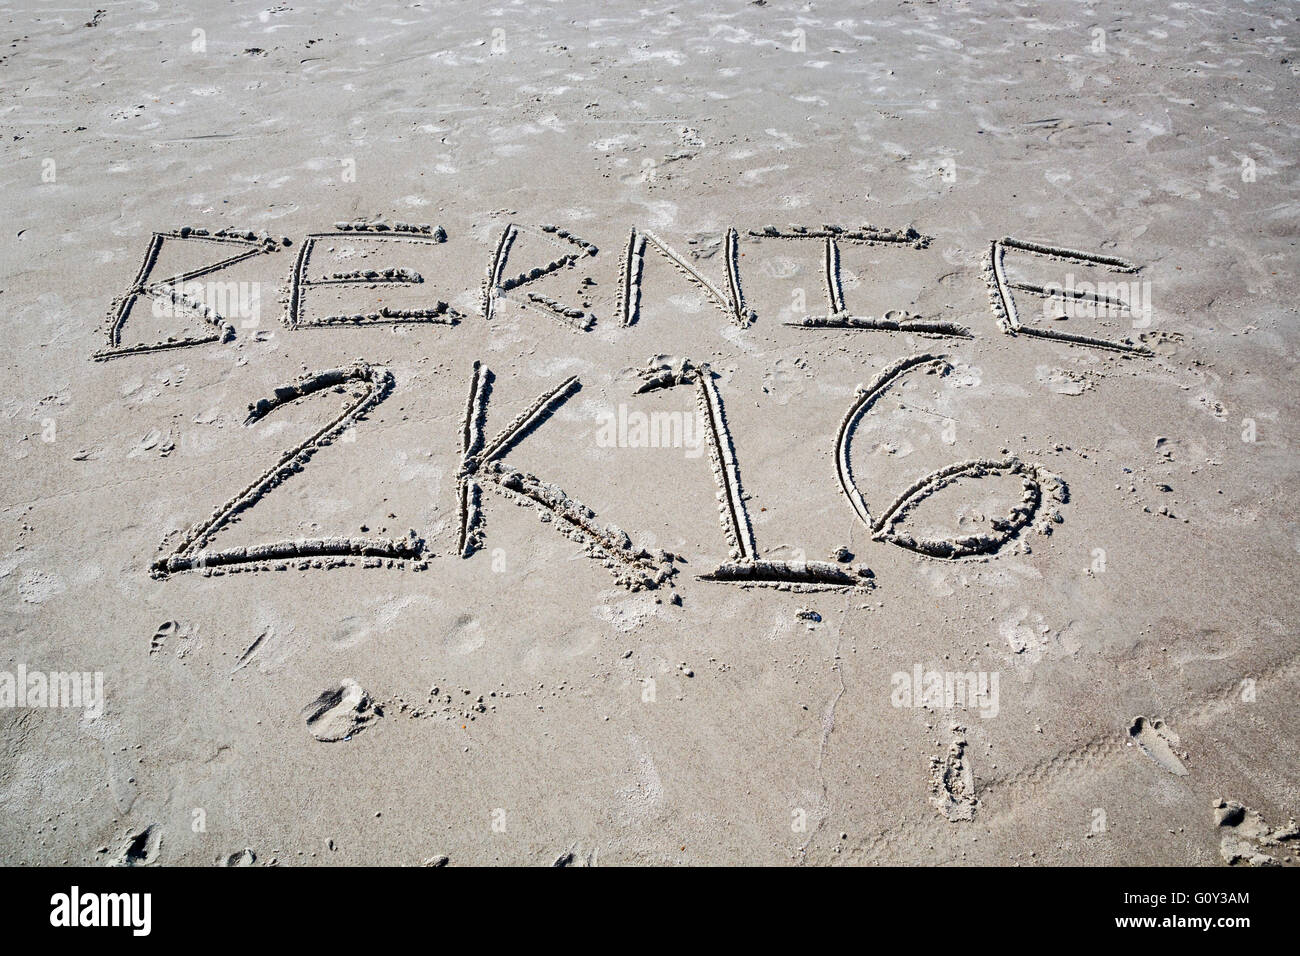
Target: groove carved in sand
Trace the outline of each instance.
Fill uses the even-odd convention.
[[[720,519],[729,548],[729,560],[698,578],[705,581],[736,584],[745,587],[761,586],[794,591],[812,591],[843,588],[868,588],[874,586],[873,574],[866,565],[850,568],[833,562],[768,560],[760,558],[745,501],[735,448],[726,419],[722,400],[707,362],[698,365],[683,357],[674,365],[652,365],[641,373],[644,384],[637,389],[638,394],[685,385],[696,384],[698,405],[706,430],[710,461],[716,484]]]
[[[752,237],[791,240],[821,239],[823,243],[822,273],[828,309],[825,316],[809,316],[784,324],[797,328],[905,332],[929,336],[970,338],[970,330],[956,323],[910,315],[901,310],[891,310],[882,317],[853,316],[846,306],[840,268],[840,241],[868,245],[890,245],[921,249],[926,248],[932,240],[910,229],[904,231],[880,229],[869,225],[856,230],[849,230],[833,225],[824,225],[819,229],[796,225],[784,231],[772,225],[749,233]]]
[[[183,227],[174,231],[153,233],[136,277],[128,291],[114,299],[109,308],[104,328],[108,344],[91,356],[97,361],[106,361],[113,358],[230,341],[235,335],[233,325],[210,306],[189,296],[183,289],[183,284],[222,270],[253,257],[270,253],[291,242],[286,238],[277,239],[267,234],[225,229],[213,232],[203,229]],[[170,337],[165,341],[124,346],[121,341],[123,330],[140,299],[158,299],[166,297],[175,307],[186,309],[214,329],[211,333],[184,337]],[[160,279],[150,278],[166,242],[183,240],[208,242],[235,247],[238,251],[215,262]]]
[[[312,317],[306,316],[305,301],[308,290],[318,287],[395,285],[410,286],[423,283],[423,276],[411,269],[365,270],[333,273],[322,279],[308,279],[307,273],[316,245],[324,240],[361,239],[421,245],[437,245],[446,241],[445,230],[425,224],[416,224],[357,221],[349,223],[335,223],[336,233],[309,233],[301,247],[290,278],[289,295],[284,324],[290,329],[375,325],[420,324],[455,325],[465,317],[447,302],[438,300],[430,307],[419,309],[399,309],[386,306],[364,313],[341,314]]]
[[[583,257],[597,255],[598,247],[565,229],[548,224],[539,227],[544,238],[554,237],[579,251],[565,253],[545,264],[511,276],[506,276],[505,271],[510,253],[521,231],[520,227],[509,222],[502,232],[488,266],[481,293],[482,313],[487,320],[492,318],[497,302],[504,300],[555,319],[575,331],[589,331],[594,320],[582,310],[566,305],[546,296],[531,292],[524,298],[512,295],[512,291],[565,269],[571,268]]]
[[[1152,354],[1149,349],[1128,339],[1113,340],[1085,334],[1065,332],[1022,323],[1012,290],[1017,290],[1041,297],[1061,297],[1054,291],[1036,284],[1010,280],[1006,268],[1006,250],[1011,249],[1048,259],[1080,265],[1102,266],[1114,272],[1133,274],[1140,268],[1121,258],[1090,253],[1005,237],[999,240],[993,240],[983,262],[982,272],[988,288],[991,308],[1000,328],[1007,334],[1013,336],[1022,335],[1117,351],[1133,355],[1148,356]],[[1102,304],[1114,304],[1116,300],[1105,297],[1081,295],[1069,296]]]
[[[852,437],[860,421],[885,391],[910,369],[925,367],[932,373],[945,374],[950,368],[946,358],[923,353],[896,361],[882,371],[867,387],[861,390],[841,422],[837,436],[835,458],[839,485],[860,519],[869,527],[875,540],[886,541],[927,556],[949,559],[994,554],[1034,520],[1047,501],[1066,503],[1069,492],[1063,480],[1039,466],[1027,464],[1012,455],[998,460],[976,459],[954,463],[923,476],[893,500],[874,520],[852,473],[850,452]],[[978,478],[993,474],[1014,474],[1021,477],[1023,485],[1021,500],[1005,517],[992,520],[992,531],[946,539],[917,538],[899,529],[912,511],[929,497],[964,477]],[[1050,534],[1050,522],[1041,522],[1039,531]]]
[[[723,292],[669,245],[652,232],[634,227],[622,254],[617,309],[621,324],[627,327],[635,324],[639,316],[643,267],[647,245],[669,262],[725,316],[739,327],[746,327],[756,320],[756,313],[746,304],[740,282],[739,269],[738,232],[730,227],[725,236],[724,266],[726,271],[727,293]]]
[[[291,563],[300,569],[328,566],[345,565],[360,557],[368,567],[411,560],[423,567],[424,543],[412,530],[406,538],[332,537],[288,540],[221,550],[209,550],[208,545],[224,528],[286,480],[304,469],[316,452],[338,439],[344,431],[359,422],[393,390],[394,380],[387,368],[360,363],[308,374],[251,405],[245,425],[250,427],[276,410],[317,392],[356,385],[362,390],[345,408],[312,436],[283,453],[279,460],[233,497],[215,509],[207,519],[190,527],[167,555],[152,562],[152,576],[163,577],[179,572],[197,570],[207,574],[222,574],[230,570],[286,570]]]
[[[564,535],[582,544],[590,555],[603,563],[611,572],[617,582],[633,591],[653,589],[672,581],[675,556],[663,550],[653,552],[635,545],[628,534],[617,526],[600,524],[594,511],[568,496],[562,489],[531,474],[514,469],[503,461],[508,452],[537,428],[581,386],[575,375],[537,398],[492,439],[486,440],[484,433],[492,375],[476,361],[471,379],[470,394],[462,430],[463,461],[458,478],[459,510],[458,553],[467,558],[480,546],[484,537],[480,493],[483,486],[517,504],[539,508],[542,520]]]

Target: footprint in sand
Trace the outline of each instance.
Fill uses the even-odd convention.
[[[324,742],[334,742],[347,740],[361,731],[380,715],[368,694],[352,679],[346,678],[336,687],[326,690],[304,708],[307,727],[315,738]]]
[[[576,842],[559,855],[551,865],[555,868],[580,867],[593,867],[597,865],[598,849],[583,850]]]
[[[1287,827],[1274,829],[1269,827],[1259,813],[1235,801],[1220,800],[1213,801],[1212,808],[1217,826],[1224,830],[1220,843],[1220,854],[1228,865],[1261,866],[1295,865],[1300,862],[1300,856],[1294,852],[1300,848],[1300,828],[1292,819]],[[1263,850],[1282,851],[1281,859]]]
[[[119,867],[149,866],[158,858],[162,841],[162,831],[157,825],[149,825],[139,832],[129,835],[122,847],[109,865]]]
[[[197,629],[175,620],[171,620],[162,623],[157,629],[150,642],[149,655],[152,656],[170,647],[177,659],[184,659],[197,647]]]
[[[1137,716],[1129,729],[1129,734],[1133,741],[1145,755],[1162,768],[1175,775],[1187,775],[1189,772],[1173,748],[1179,744],[1179,737],[1161,719],[1149,720],[1143,716]]]
[[[930,777],[931,803],[949,822],[969,821],[973,819],[979,802],[976,796],[972,770],[965,754],[967,743],[964,726],[953,724],[951,729],[954,737],[944,757],[931,757]]]

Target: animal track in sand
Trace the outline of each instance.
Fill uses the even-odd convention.
[[[945,819],[951,822],[973,821],[979,802],[975,790],[973,775],[966,752],[968,745],[964,727],[954,723],[951,728],[953,737],[949,746],[942,756],[931,757],[930,778],[931,803]]]
[[[555,868],[576,867],[594,867],[598,865],[598,848],[593,848],[589,850],[584,850],[576,843],[571,845],[558,855],[551,865]]]
[[[152,824],[139,831],[129,835],[108,865],[118,867],[133,867],[150,865],[157,860],[161,851],[163,835],[162,830],[159,826]]]
[[[151,656],[164,650],[170,645],[176,657],[182,659],[188,656],[193,646],[193,635],[189,626],[181,624],[174,620],[170,620],[160,625],[151,640],[149,650]]]

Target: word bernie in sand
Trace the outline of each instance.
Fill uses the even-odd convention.
[[[850,452],[855,430],[878,399],[908,374],[946,375],[950,368],[945,355],[921,353],[895,360],[856,393],[839,426],[834,449],[836,477],[848,505],[875,539],[935,560],[987,559],[1028,528],[1049,534],[1069,496],[1063,479],[1005,452],[1000,458],[957,461],[923,476],[891,501],[868,504],[853,474]],[[158,579],[193,570],[206,575],[345,566],[426,570],[435,555],[415,528],[400,538],[336,537],[292,539],[224,549],[212,545],[223,529],[308,465],[319,450],[335,442],[402,386],[389,369],[360,360],[348,366],[311,371],[250,404],[245,426],[251,428],[280,409],[322,391],[345,392],[351,399],[334,419],[282,454],[243,488],[169,543],[150,568]],[[485,543],[484,490],[538,511],[542,519],[605,565],[618,583],[633,590],[672,587],[682,556],[644,548],[555,485],[509,465],[508,452],[583,387],[575,375],[544,392],[493,438],[485,430],[493,373],[477,361],[470,370],[456,485],[458,517],[448,559],[471,557]],[[98,361],[230,342],[238,333],[227,317],[185,291],[189,282],[294,244],[260,232],[186,228],[153,234],[135,278],[108,310],[105,346],[92,355]],[[644,370],[639,392],[683,387],[694,391],[710,459],[728,560],[696,576],[702,581],[800,591],[873,588],[873,572],[845,561],[780,561],[763,557],[748,513],[739,460],[717,381],[708,364],[683,358]],[[444,300],[351,314],[323,314],[309,307],[310,294],[328,287],[418,287],[425,279],[412,268],[313,270],[313,257],[337,243],[393,243],[437,247],[449,241],[445,229],[427,224],[355,220],[306,236],[289,271],[283,323],[287,331],[420,323],[453,328],[468,318]],[[493,242],[478,300],[485,321],[505,302],[545,316],[570,332],[587,333],[598,324],[587,301],[575,306],[524,287],[598,255],[596,245],[552,224],[530,229],[510,222]],[[823,331],[906,333],[939,340],[974,338],[974,331],[946,320],[894,311],[878,317],[851,314],[841,277],[840,250],[846,244],[924,250],[932,240],[912,229],[896,230],[867,225],[856,228],[796,225],[748,230],[746,242],[820,243],[827,312],[784,324]],[[1009,337],[1026,335],[1138,357],[1152,354],[1135,341],[1043,329],[1022,321],[1013,295],[1060,296],[1060,291],[1014,279],[1007,269],[1008,253],[1132,274],[1140,268],[1123,259],[1006,237],[992,241],[983,269],[996,326]],[[636,325],[641,312],[643,268],[647,250],[668,261],[732,324],[745,329],[761,319],[744,295],[737,228],[725,230],[722,276],[713,281],[657,235],[634,226],[619,258],[614,325]],[[961,479],[1014,474],[1023,485],[1020,501],[986,531],[952,537],[918,537],[906,529],[920,503]],[[204,333],[133,345],[123,345],[123,331],[140,299],[163,301],[209,326]],[[153,273],[165,247],[178,242],[213,254],[205,263],[159,279]],[[509,261],[523,234],[557,249],[548,262],[521,270]]]

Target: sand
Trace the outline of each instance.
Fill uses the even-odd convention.
[[[4,467],[0,475],[0,863],[149,865],[1026,864],[1278,865],[1296,862],[1300,402],[1297,386],[1297,15],[1289,3],[754,3],[280,4],[6,5],[0,52]]]

